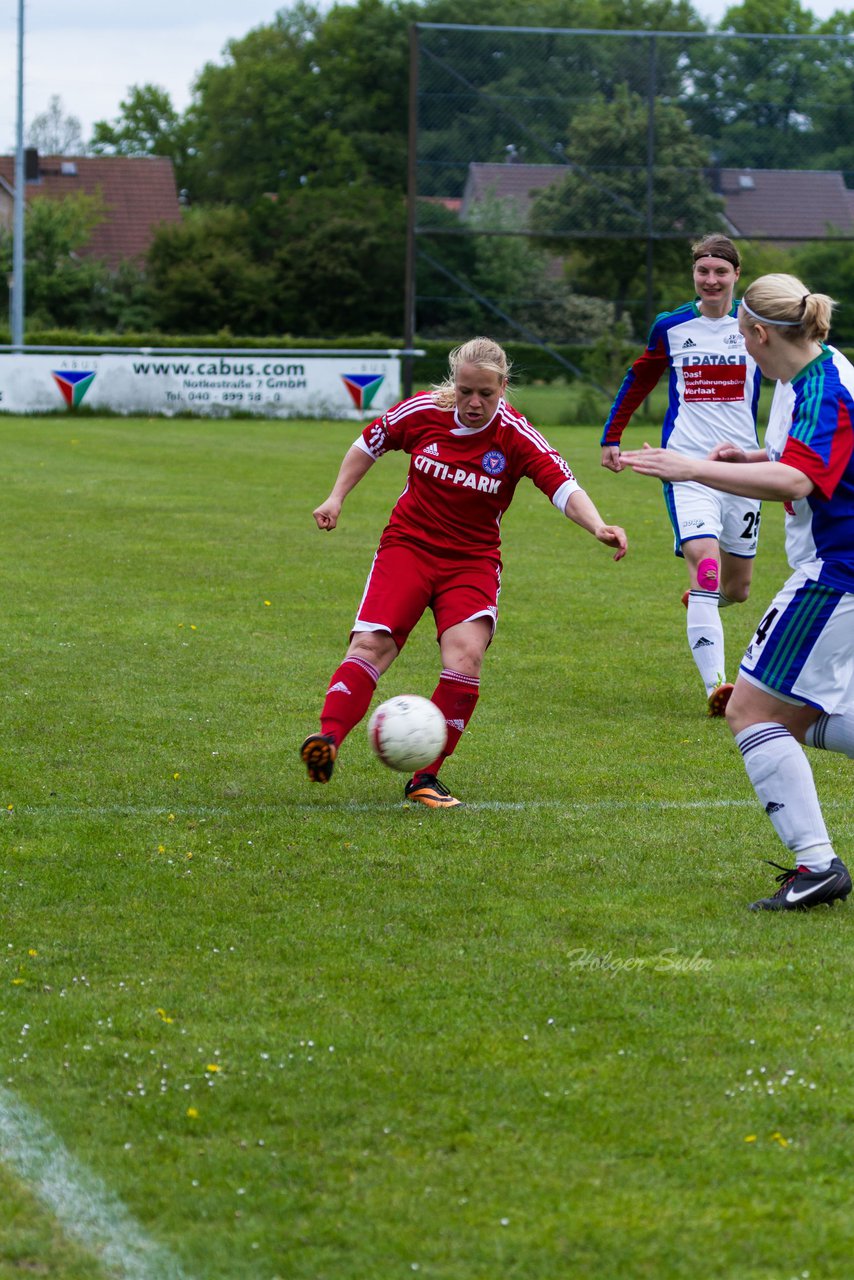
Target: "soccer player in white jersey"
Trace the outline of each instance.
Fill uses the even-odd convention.
[[[662,431],[662,446],[702,459],[719,441],[728,440],[746,450],[757,448],[756,415],[761,377],[739,331],[734,290],[740,274],[740,258],[734,243],[724,235],[709,235],[692,246],[695,300],[656,317],[646,349],[627,372],[608,417],[602,436],[602,465],[617,473],[622,470],[620,439],[632,415],[669,369],[669,400]],[[675,554],[685,559],[689,574],[689,589],[682,598],[687,607],[687,641],[706,690],[708,715],[723,716],[733,685],[726,680],[724,635],[719,608],[748,599],[760,522],[760,504],[752,499],[724,494],[697,483],[667,483],[664,487],[665,504],[673,529]]]
[[[366,714],[380,675],[386,671],[427,608],[434,614],[442,668],[432,699],[446,718],[449,738],[440,756],[406,782],[405,798],[435,808],[453,807],[461,803],[438,778],[439,769],[458,744],[477,703],[481,666],[495,629],[501,575],[500,522],[521,478],[529,477],[559,511],[614,551],[615,561],[626,555],[627,541],[622,527],[606,524],[564,460],[507,400],[509,365],[504,349],[488,338],[474,338],[449,354],[449,376],[442,385],[403,401],[369,424],[346,453],[330,496],[312,513],[320,531],[335,529],[346,496],[385,452],[398,448],[411,456],[407,483],[382,534],[352,630],[346,657],[331,677],[320,717],[320,733],[309,734],[299,750],[311,781],[327,783],[344,739]]]
[[[827,295],[813,294],[791,275],[775,274],[760,277],[745,292],[739,319],[748,352],[755,358],[765,376],[779,380],[772,403],[764,450],[748,451],[723,443],[703,462],[658,448],[623,454],[623,460],[637,471],[671,481],[695,480],[719,490],[786,504],[786,551],[793,572],[771,603],[748,646],[726,713],[754,790],[796,866],[779,867],[779,890],[750,904],[753,910],[798,910],[848,897],[853,883],[847,868],[835,853],[826,828],[808,760],[800,744],[854,756],[854,368],[840,352],[826,345],[833,303]]]

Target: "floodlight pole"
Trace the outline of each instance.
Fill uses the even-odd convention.
[[[23,100],[24,62],[24,0],[18,0],[18,52],[17,75],[17,128],[14,195],[13,238],[13,277],[11,303],[11,330],[12,346],[20,348],[24,343],[24,306],[25,284],[24,247],[24,216],[25,182]]]
[[[413,23],[409,29],[409,89],[407,187],[406,249],[404,293],[404,345],[409,351],[415,346],[416,314],[416,269],[417,259],[416,236],[417,162],[418,60],[419,53],[418,36],[418,25]],[[405,399],[413,395],[414,367],[412,355],[406,355],[402,364],[402,388]]]

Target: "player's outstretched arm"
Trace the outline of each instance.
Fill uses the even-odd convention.
[[[624,462],[637,473],[671,482],[694,481],[714,489],[740,496],[765,500],[791,501],[808,496],[813,491],[814,483],[804,472],[780,461],[757,461],[749,466],[734,466],[730,463],[692,458],[666,448],[653,448],[646,443],[642,450],[625,452],[623,456]]]
[[[619,526],[605,524],[597,509],[587,493],[581,489],[571,492],[564,508],[565,516],[589,532],[600,542],[615,549],[614,561],[620,561],[627,552],[627,537],[624,530]]]
[[[335,484],[328,498],[312,512],[319,530],[330,531],[336,527],[344,499],[360,481],[374,463],[375,459],[357,444],[353,444],[343,458]]]

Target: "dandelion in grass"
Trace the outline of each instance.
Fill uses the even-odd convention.
[[[163,1008],[157,1008],[156,1013],[164,1023],[171,1024],[175,1020],[170,1016],[169,1016]]]
[[[191,1119],[197,1119],[199,1116],[199,1112],[197,1108],[191,1106],[187,1108],[186,1112],[186,1116]]]
[[[207,1072],[216,1073],[220,1072],[221,1068],[218,1064],[207,1064],[206,1069]]]
[[[35,957],[38,955],[38,951],[36,949],[30,948],[27,954],[31,957]]]
[[[174,772],[173,775],[173,780],[179,780],[181,776],[180,772]]]
[[[755,1143],[757,1140],[757,1134],[750,1134],[744,1137],[744,1141],[747,1143]]]
[[[271,601],[269,600],[264,600],[264,602],[263,602],[266,607],[270,607],[271,605]]]

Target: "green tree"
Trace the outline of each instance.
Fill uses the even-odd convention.
[[[646,155],[648,104],[637,95],[622,87],[610,103],[599,95],[572,118],[566,145],[569,173],[536,198],[529,218],[533,230],[548,234],[554,251],[583,253],[583,263],[577,267],[577,282],[588,292],[614,300],[619,318],[633,290],[638,293],[646,272],[645,243],[653,238],[658,271],[673,269],[684,262],[685,239],[722,227],[722,200],[712,193],[703,175],[709,159],[703,144],[692,133],[682,111],[657,99],[654,109],[656,155],[667,157],[667,164],[657,163],[648,187],[646,166],[624,160]]]
[[[147,259],[156,326],[165,333],[229,332],[249,336],[286,334],[308,338],[377,332],[400,334],[403,323],[402,283],[405,246],[405,205],[402,196],[371,188],[352,188],[346,200],[331,201],[327,192],[308,188],[273,199],[262,199],[246,211],[229,206],[190,209],[180,224],[158,230]]]
[[[25,275],[27,326],[29,330],[62,328],[93,332],[112,329],[119,332],[147,325],[150,319],[146,286],[141,271],[129,263],[115,272],[85,252],[93,231],[106,215],[100,197],[79,193],[60,200],[37,197],[28,202],[25,233]],[[12,265],[12,236],[0,228],[0,280],[4,286]]]
[[[166,156],[172,159],[180,187],[187,158],[187,126],[174,107],[167,91],[155,85],[131,86],[125,99],[120,102],[120,113],[113,122],[99,121],[95,123],[89,149],[94,155],[146,156],[153,155]]]
[[[189,209],[180,223],[162,226],[155,234],[147,259],[149,280],[153,301],[153,321],[155,328],[165,333],[187,334],[214,333],[225,330],[251,335],[277,332],[277,312],[267,270],[253,258],[249,213],[240,209],[218,206]]]
[[[311,337],[378,333],[402,335],[406,213],[403,195],[365,186],[348,189],[346,199],[330,200],[328,191],[309,188],[283,195],[277,202],[263,201],[251,212],[257,254],[269,273],[268,285],[277,309],[276,331]]]
[[[850,300],[854,297],[854,244],[825,242],[811,244],[795,251],[792,256],[793,260],[792,272],[805,281],[811,291],[825,293],[839,301],[840,305],[834,311],[830,341],[837,345],[854,346],[854,317]]]
[[[719,166],[769,168],[824,168],[839,145],[850,137],[854,123],[852,108],[852,62],[850,42],[836,39],[778,40],[775,36],[849,35],[854,28],[854,16],[841,13],[823,24],[797,0],[744,0],[743,4],[728,9],[720,26],[729,38],[696,42],[690,51],[691,69],[682,103],[696,131],[708,139]],[[758,34],[768,35],[768,39],[746,38]]]
[[[523,33],[475,27],[463,30],[425,30],[420,37],[418,187],[420,195],[460,196],[470,162],[504,161],[509,147],[527,164],[561,163],[568,119],[598,94],[610,100],[622,85],[646,95],[654,58],[657,93],[676,98],[684,90],[686,46],[677,40],[616,39],[613,32],[624,29],[701,31],[703,24],[688,4],[642,0],[539,0],[525,9],[525,26],[545,29]],[[465,22],[513,26],[519,22],[518,6],[493,0],[475,0],[466,13]],[[434,22],[460,22],[451,0],[427,0],[421,17]],[[563,28],[581,28],[585,33],[568,35]]]
[[[300,0],[291,9],[279,11],[273,25],[262,27],[229,44],[224,65],[208,64],[197,78],[188,123],[194,157],[187,171],[191,199],[250,203],[263,194],[315,186],[338,189],[356,184],[393,187],[401,191],[405,188],[407,105],[407,25],[412,7],[375,0],[359,0],[355,6],[334,6],[326,15]]]

